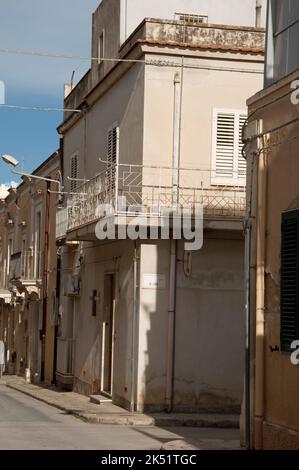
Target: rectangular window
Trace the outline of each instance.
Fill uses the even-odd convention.
[[[299,339],[299,210],[295,211],[287,212],[282,215],[281,259],[281,350],[287,352],[291,350],[290,346],[293,341]]]
[[[70,186],[71,192],[75,191],[77,189],[78,169],[78,155],[76,154],[71,157],[71,159],[70,178]]]
[[[215,109],[213,113],[213,135],[212,158],[212,184],[222,185],[241,186],[246,185],[246,162],[242,154],[242,132],[247,116],[246,111],[240,110]]]
[[[98,60],[98,64],[100,65],[103,61],[104,55],[105,39],[105,35],[103,30],[99,37],[98,46],[98,56],[97,54]]]
[[[268,37],[268,55],[267,65],[270,65],[272,70],[270,75],[271,81],[276,81],[297,69],[299,64],[296,44],[299,31],[299,4],[298,0],[271,0],[269,3],[269,10],[268,14],[269,18]]]
[[[118,160],[119,144],[119,128],[116,124],[110,128],[108,132],[107,147],[107,166],[108,188],[110,191],[114,191],[116,184],[116,173]]]

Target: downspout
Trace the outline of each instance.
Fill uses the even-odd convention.
[[[264,365],[265,357],[265,353],[264,349],[265,345],[265,301],[264,290],[265,268],[265,249],[266,209],[267,173],[266,156],[262,150],[258,158],[258,176],[257,199],[257,220],[256,233],[257,241],[256,245],[257,249],[256,256],[256,332],[255,361],[255,421],[254,448],[260,451],[263,447],[263,432],[264,410],[264,379],[265,369]],[[261,148],[261,142],[258,142],[258,148]],[[260,126],[259,133],[262,132],[260,120]]]
[[[170,242],[170,257],[169,280],[169,294],[168,321],[168,332],[167,355],[166,387],[165,412],[172,412],[173,402],[173,393],[174,371],[174,364],[175,342],[175,324],[176,302],[176,277],[177,255],[177,241],[173,239]]]
[[[173,141],[173,150],[172,173],[172,200],[173,206],[178,204],[179,173],[180,147],[181,116],[182,81],[181,74],[177,72],[174,78],[174,119],[173,124],[174,128]]]
[[[48,302],[48,278],[49,256],[49,243],[50,203],[50,199],[51,195],[49,192],[50,187],[50,183],[47,181],[47,189],[45,199],[46,197],[45,216],[44,248],[43,271],[43,317],[42,321],[41,342],[42,351],[41,362],[41,382],[44,382],[45,378],[46,350],[46,338],[47,324]]]
[[[255,306],[252,301],[252,295],[255,289],[251,287],[256,280],[255,273],[254,247],[253,245],[254,241],[252,236],[254,220],[253,207],[253,195],[256,189],[254,186],[256,179],[254,171],[256,167],[255,165],[256,151],[251,151],[246,155],[247,165],[247,183],[246,206],[246,212],[244,229],[245,235],[245,262],[244,266],[245,270],[245,375],[244,398],[244,432],[245,432],[243,444],[247,450],[252,449],[252,406],[254,394],[252,392],[252,339],[253,337],[252,332],[253,310]]]
[[[58,342],[58,332],[59,330],[57,318],[56,319],[57,312],[55,312],[55,319],[54,340],[54,347],[53,368],[53,376],[52,383],[56,385],[56,375],[57,364]],[[57,269],[56,274],[57,272],[56,281],[56,302],[59,303],[60,301],[61,278],[61,255],[58,249],[57,251]]]
[[[132,326],[132,330],[131,361],[131,387],[130,410],[132,412],[134,412],[136,407],[136,399],[137,379],[136,356],[136,334],[137,330],[138,308],[138,260],[139,262],[138,254],[138,250],[136,241],[135,240],[134,249],[133,274],[133,309]]]
[[[251,235],[251,231],[250,222],[247,218],[245,229],[245,391],[244,395],[245,409],[245,445],[247,450],[251,449],[250,448],[250,437],[251,433],[250,418],[251,418],[250,411],[250,384],[251,380],[250,373],[250,334],[251,328],[250,293],[250,257]]]
[[[165,411],[171,412],[173,405],[173,395],[175,352],[175,327],[176,305],[176,288],[177,266],[177,241],[173,237],[170,241],[169,283],[168,316],[168,332],[167,353],[166,376],[166,384]],[[177,209],[179,200],[179,175],[180,153],[181,124],[182,108],[182,89],[183,67],[183,57],[182,64],[181,73],[176,73],[174,79],[174,106],[173,137],[172,184],[172,204],[174,212]]]
[[[31,331],[31,327],[32,311],[30,305],[30,301],[27,304],[28,326],[29,324],[28,335],[28,348],[27,367],[25,372],[26,382],[31,382],[31,377],[33,364],[32,357],[32,352]],[[35,218],[35,207],[32,202],[31,207],[30,219],[32,222],[30,226],[30,247],[34,253],[34,245],[35,247],[34,239],[35,235],[34,234],[34,228],[36,223]],[[29,271],[29,276],[35,277],[35,267],[34,256],[30,262]],[[31,182],[31,197],[34,201],[33,195],[34,189]]]

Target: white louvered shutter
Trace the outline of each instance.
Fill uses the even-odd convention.
[[[235,141],[234,137],[235,129],[235,118],[234,114],[218,112],[217,117],[217,131],[216,154],[216,176],[229,178],[233,178],[234,164],[234,145]]]
[[[242,140],[242,129],[247,117],[245,112],[225,110],[216,110],[214,117],[214,145],[213,168],[213,183],[217,184],[238,185],[244,185],[246,176],[246,162],[242,154],[242,149],[243,145]]]
[[[79,156],[75,155],[71,157],[71,172],[70,170],[71,176],[70,174],[71,180],[71,191],[72,191],[76,190],[77,186],[77,181],[75,181],[78,177],[78,157]]]
[[[116,166],[118,158],[118,149],[119,133],[119,129],[116,125],[108,131],[107,153],[108,185],[109,190],[114,190],[115,188],[116,170]]]
[[[242,137],[243,129],[247,116],[245,115],[240,114],[239,117],[239,138],[238,147],[239,145],[238,154],[238,178],[242,178],[245,179],[246,177],[246,161],[244,157],[243,158],[242,150],[243,146]]]

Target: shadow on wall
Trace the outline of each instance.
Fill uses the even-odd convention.
[[[183,242],[178,243],[176,297],[175,344],[173,390],[173,411],[182,412],[230,413],[240,414],[243,391],[244,363],[244,324],[245,320],[244,307],[243,272],[243,242],[242,237],[229,236],[227,240],[216,239],[210,234],[207,238],[203,249],[192,254],[192,272],[190,276],[184,274],[183,254]],[[159,241],[156,256],[158,265],[157,272],[166,275],[166,288],[153,291],[141,288],[141,298],[140,320],[146,330],[145,346],[140,348],[141,361],[144,360],[144,374],[140,397],[140,409],[148,412],[163,411],[165,407],[166,381],[166,367],[168,332],[169,241]],[[141,287],[143,280],[144,272],[141,272]]]

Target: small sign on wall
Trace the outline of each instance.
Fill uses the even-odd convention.
[[[165,275],[161,274],[143,274],[143,277],[142,288],[147,289],[165,289],[166,287],[166,279]]]

